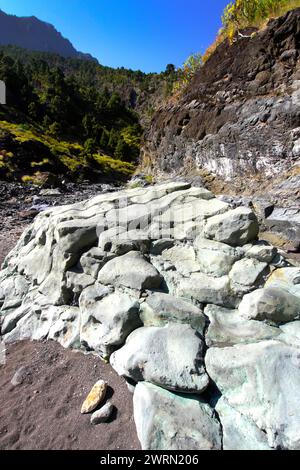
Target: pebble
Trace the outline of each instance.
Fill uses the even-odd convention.
[[[90,420],[92,425],[95,425],[107,422],[112,415],[112,414],[114,410],[114,406],[110,403],[112,402],[107,402],[105,405],[98,410],[93,413]]]
[[[26,367],[22,367],[18,369],[14,375],[11,381],[11,383],[13,386],[17,386],[22,385],[25,379],[28,374],[28,370]]]
[[[84,402],[81,409],[81,413],[84,414],[90,413],[96,409],[104,399],[106,394],[107,388],[108,383],[102,380],[99,380],[93,387],[91,391]]]

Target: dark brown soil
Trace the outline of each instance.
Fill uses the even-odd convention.
[[[0,450],[136,450],[140,448],[133,419],[132,396],[128,390],[125,381],[118,376],[110,366],[105,364],[97,357],[67,350],[53,342],[30,342],[26,341],[10,345],[7,350],[7,363],[0,367]],[[90,425],[90,415],[81,415],[80,410],[83,402],[95,382],[101,378],[107,380],[109,384],[107,399],[111,400],[117,411],[109,423],[96,426]],[[22,367],[20,374],[22,383],[16,386],[12,385],[11,381],[15,374]]]

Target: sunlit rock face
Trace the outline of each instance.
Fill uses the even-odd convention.
[[[208,190],[184,182],[172,183],[105,194],[72,205],[53,208],[40,214],[22,236],[16,247],[7,257],[0,273],[1,332],[5,343],[26,339],[57,341],[65,347],[93,353],[110,362],[113,368],[134,387],[134,413],[140,439],[144,449],[219,449],[223,448],[300,449],[299,381],[300,357],[299,323],[300,309],[300,270],[289,266],[274,247],[257,239],[259,228],[255,214],[248,208],[232,209],[230,205],[215,198]]]
[[[156,174],[167,173],[175,176],[182,170],[184,175],[191,170],[199,169],[219,177],[221,182],[241,179],[240,187],[247,193],[253,184],[255,192],[260,192],[261,183],[272,183],[272,176],[283,180],[297,176],[300,153],[300,127],[299,112],[300,100],[299,31],[300,9],[298,8],[282,17],[270,22],[268,26],[251,37],[238,38],[230,47],[227,41],[221,44],[195,76],[179,100],[160,107],[154,116],[146,137],[142,154],[144,166]],[[300,190],[299,180],[291,196],[290,206],[295,202],[295,192]],[[281,197],[278,204],[283,202]]]

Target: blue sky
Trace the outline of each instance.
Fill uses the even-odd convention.
[[[203,52],[214,39],[221,24],[221,13],[230,0],[67,0],[0,0],[0,8],[6,12],[20,16],[35,16],[54,25],[61,33],[71,41],[78,50],[91,53],[104,65],[115,67],[122,66],[136,70],[140,69],[146,72],[158,72],[165,69],[166,65],[171,62],[180,67],[190,54],[198,51]]]

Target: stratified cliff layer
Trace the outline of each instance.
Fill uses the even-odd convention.
[[[289,170],[299,161],[300,153],[300,68],[299,63],[300,21],[300,7],[277,19],[270,22],[266,28],[250,37],[241,37],[230,46],[227,41],[220,45],[196,76],[182,97],[177,103],[160,108],[153,118],[151,126],[147,133],[142,156],[144,166],[155,172],[177,173],[195,166],[228,180],[238,177],[242,179],[248,176],[263,175],[269,178]]]

